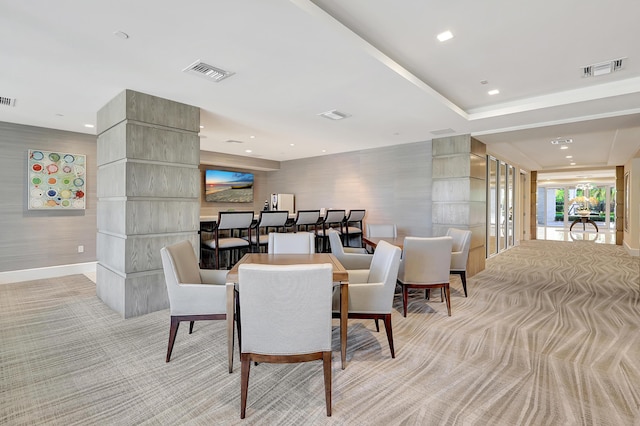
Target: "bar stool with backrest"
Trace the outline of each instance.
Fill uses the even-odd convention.
[[[317,235],[317,228],[320,223],[320,210],[318,209],[316,210],[298,210],[295,221],[293,224],[293,228],[294,232],[302,231],[309,232],[309,228],[312,227],[313,232]]]
[[[363,221],[366,211],[367,210],[360,209],[356,210],[350,210],[349,215],[345,218],[344,223],[343,233],[344,239],[344,245],[347,247],[351,246],[351,241],[352,237],[358,237],[360,240],[358,247],[362,247],[362,237]]]
[[[271,232],[280,232],[284,231],[288,218],[289,212],[285,210],[277,211],[261,211],[258,221],[252,226],[251,241],[254,251],[260,252],[261,247],[267,247],[268,241],[268,234]]]
[[[322,252],[329,252],[330,250],[329,246],[328,231],[332,229],[339,233],[346,216],[346,211],[338,209],[334,210],[332,209],[326,211],[325,217],[321,219],[321,228],[318,230],[317,235],[319,245]]]
[[[214,251],[215,269],[220,269],[220,257],[221,252],[228,252],[230,260],[230,268],[239,258],[239,253],[241,249],[250,249],[251,227],[254,216],[253,211],[230,211],[228,212],[218,212],[218,218],[213,233],[213,239],[204,240],[202,243],[202,248]],[[247,235],[248,239],[241,237]]]

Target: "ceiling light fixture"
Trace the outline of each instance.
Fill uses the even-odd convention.
[[[574,157],[572,155],[568,155],[564,158],[570,159]]]
[[[437,35],[437,39],[441,42],[443,42],[451,39],[454,37],[453,33],[449,30],[447,30]]]
[[[577,164],[575,162],[571,162],[570,165],[573,166]]]
[[[117,37],[124,40],[129,39],[129,35],[126,33],[122,31],[115,31],[113,34]]]
[[[350,117],[352,115],[345,113],[341,112],[337,110],[331,110],[319,114],[317,115],[333,120],[339,120]]]
[[[250,149],[245,150],[246,153],[250,153],[253,151]]]
[[[562,150],[565,150],[569,148],[568,146],[564,145],[565,146],[560,146],[561,151]]]
[[[496,95],[500,93],[501,92],[497,89],[491,89],[493,90],[489,90],[488,93],[490,95]]]
[[[92,124],[84,124],[84,127],[89,128],[93,128],[96,127]]]

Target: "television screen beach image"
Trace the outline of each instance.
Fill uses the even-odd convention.
[[[253,202],[253,191],[254,177],[253,173],[236,172],[220,170],[205,170],[205,201],[209,202],[246,203]]]

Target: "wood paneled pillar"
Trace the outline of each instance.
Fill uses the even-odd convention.
[[[97,209],[97,295],[105,303],[126,318],[132,317],[167,308],[168,300],[160,255],[160,250],[163,246],[183,240],[189,240],[198,248],[200,174],[199,169],[199,108],[129,90],[125,90],[106,105],[98,112],[97,183],[98,204]]]
[[[486,246],[486,145],[468,135],[457,136],[432,139],[432,223],[434,236],[444,235],[449,227],[472,230],[471,244],[467,268],[468,277],[485,269]]]
[[[530,202],[529,206],[530,216],[530,240],[537,240],[537,177],[537,171],[530,171]]]

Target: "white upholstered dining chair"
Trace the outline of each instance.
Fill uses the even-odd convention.
[[[395,354],[392,331],[391,316],[393,302],[400,261],[401,249],[382,240],[378,245],[372,258],[369,270],[349,270],[348,311],[348,318],[365,319],[374,319],[377,331],[379,328],[378,320],[382,319],[384,323],[392,358],[395,358]],[[333,317],[339,316],[340,296],[339,292],[335,290],[333,298]]]
[[[451,257],[452,238],[448,236],[427,238],[417,237],[405,237],[404,242],[403,253],[397,280],[402,289],[403,305],[403,316],[407,316],[408,292],[409,288],[429,289],[440,288],[447,305],[448,315],[451,316],[449,277],[449,269]]]
[[[460,275],[465,296],[467,298],[467,288],[466,273],[472,233],[470,230],[463,230],[455,228],[449,228],[446,235],[452,237],[452,252],[450,269],[450,273]]]
[[[242,333],[240,353],[241,361],[241,418],[245,417],[251,362],[284,363],[292,363],[323,360],[326,412],[327,416],[331,416],[331,392],[332,302],[333,277],[332,264],[287,265],[272,265],[244,264],[239,266],[238,287],[238,311]]]
[[[161,256],[170,305],[170,330],[166,361],[169,363],[180,321],[190,321],[189,335],[193,332],[194,321],[205,320],[226,320],[226,277],[228,271],[205,269],[200,269],[192,246],[189,240],[161,248]],[[229,358],[229,372],[232,373],[232,359]],[[228,344],[233,345],[233,340]]]
[[[332,254],[336,257],[341,264],[348,270],[369,269],[373,258],[373,254],[368,254],[365,248],[343,247],[341,238],[340,237],[340,233],[334,230],[329,230],[328,235]]]
[[[315,253],[315,235],[310,232],[284,233],[277,233],[273,232],[269,233],[268,242],[268,254],[310,254]]]

